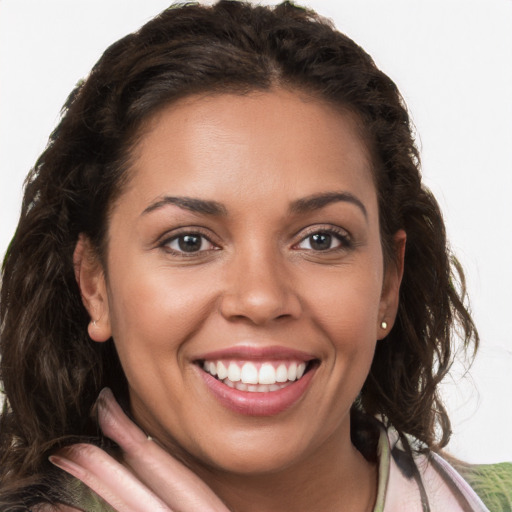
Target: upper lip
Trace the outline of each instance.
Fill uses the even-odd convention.
[[[251,360],[295,360],[307,362],[316,358],[313,354],[298,350],[282,346],[272,345],[274,346],[260,346],[249,344],[244,344],[221,349],[198,355],[194,360],[198,361],[228,359]]]

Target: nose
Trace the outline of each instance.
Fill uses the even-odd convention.
[[[239,254],[229,266],[224,292],[222,296],[220,309],[223,316],[230,321],[246,321],[255,325],[266,325],[273,322],[288,319],[298,318],[302,311],[302,306],[293,281],[293,277],[287,271],[280,257],[270,251],[254,251],[250,254]]]

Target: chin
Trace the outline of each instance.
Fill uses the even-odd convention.
[[[256,449],[235,450],[231,453],[215,454],[206,460],[198,461],[201,465],[209,467],[213,471],[235,474],[241,476],[252,476],[274,474],[284,470],[296,463],[300,458],[296,452],[294,453],[273,450],[268,448],[264,449]]]

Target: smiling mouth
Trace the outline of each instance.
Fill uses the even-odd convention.
[[[241,391],[256,393],[264,393],[278,391],[298,381],[317,364],[318,360],[303,361],[295,360],[271,361],[207,360],[197,362],[203,371],[207,373],[228,387]]]

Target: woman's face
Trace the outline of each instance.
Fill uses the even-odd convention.
[[[228,471],[251,473],[272,471],[305,461],[349,440],[349,410],[368,374],[377,340],[388,334],[379,326],[384,319],[391,326],[395,314],[400,272],[392,264],[384,273],[376,196],[369,157],[352,117],[310,97],[283,90],[242,95],[193,96],[169,106],[152,119],[136,149],[129,185],[113,207],[109,225],[106,279],[100,275],[84,298],[98,324],[91,334],[98,342],[113,336],[129,385],[132,412],[139,425],[166,447],[191,460]]]

